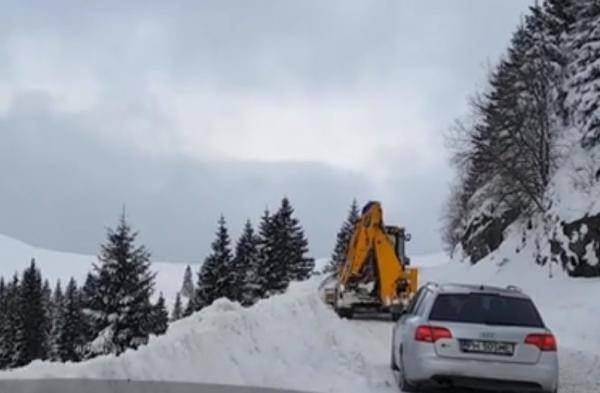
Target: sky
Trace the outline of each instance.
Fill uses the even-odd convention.
[[[525,0],[438,0],[324,1],[258,0],[86,2],[64,0],[28,2],[0,0],[0,232],[40,247],[94,254],[125,206],[130,221],[157,260],[199,263],[207,255],[220,214],[226,217],[234,242],[247,218],[256,224],[264,209],[276,210],[283,196],[289,197],[309,239],[311,256],[322,257],[331,253],[337,232],[354,197],[361,206],[371,199],[382,201],[386,223],[405,226],[413,236],[407,252],[421,255],[441,250],[440,215],[453,175],[444,135],[455,120],[466,113],[468,97],[483,86],[488,69],[499,59],[529,2]]]

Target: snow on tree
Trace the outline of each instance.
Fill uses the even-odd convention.
[[[546,191],[556,167],[557,153],[556,143],[564,116],[563,93],[559,87],[564,74],[562,70],[566,62],[564,51],[560,42],[562,24],[546,13],[542,7],[534,6],[514,33],[508,51],[491,73],[488,90],[471,101],[472,117],[468,124],[459,123],[456,129],[454,161],[461,175],[457,186],[452,192],[445,215],[446,223],[444,239],[453,243],[458,242],[474,263],[498,247],[504,239],[504,229],[520,218],[544,215],[550,205],[546,198]]]
[[[298,219],[294,217],[294,211],[287,197],[283,198],[279,209],[270,219],[269,225],[270,237],[265,239],[268,265],[266,271],[266,282],[269,295],[284,292],[291,281],[308,279],[314,267],[314,259],[307,257],[308,243]]]
[[[185,270],[184,275],[182,286],[180,292],[182,296],[189,299],[189,298],[193,297],[195,288],[194,287],[192,272],[190,265],[187,265]]]
[[[32,259],[30,266],[23,273],[20,287],[18,300],[21,323],[21,328],[17,333],[15,341],[20,350],[15,355],[15,366],[22,366],[27,364],[36,359],[45,359],[47,355],[47,315],[44,303],[44,297],[41,274],[35,264],[35,260]]]
[[[43,282],[42,291],[43,307],[46,313],[45,317],[45,326],[44,326],[46,334],[45,351],[46,356],[44,360],[51,357],[52,333],[52,325],[54,309],[53,301],[52,296],[52,292],[49,281],[46,278]]]
[[[80,361],[83,357],[85,346],[87,342],[85,320],[82,310],[81,297],[81,293],[78,289],[75,279],[71,278],[68,283],[64,295],[62,316],[57,324],[60,326],[56,343],[56,350],[58,359],[62,361]]]
[[[184,318],[188,317],[193,314],[196,310],[195,309],[195,296],[191,298],[190,298],[186,304],[186,305],[183,311],[182,316]]]
[[[94,265],[92,278],[89,283],[92,293],[87,293],[90,289],[85,287],[84,292],[87,305],[86,313],[91,319],[95,339],[90,347],[90,356],[100,353],[111,353],[120,354],[128,348],[136,348],[146,343],[151,332],[150,324],[153,307],[150,299],[154,289],[155,274],[151,272],[150,254],[144,246],[134,244],[138,233],[132,232],[123,212],[116,228],[108,230],[107,242],[100,247],[99,264]]]
[[[192,305],[194,311],[197,311],[213,303],[216,299],[227,295],[228,291],[227,273],[231,266],[232,260],[229,235],[226,226],[225,218],[222,214],[218,222],[218,227],[215,240],[211,243],[211,252],[206,259],[199,272],[194,299]]]
[[[582,145],[589,149],[600,145],[600,101],[600,67],[597,62],[600,57],[600,5],[597,0],[581,0],[576,3],[576,19],[570,35],[570,49],[572,54],[571,61],[568,68],[570,89],[568,102],[573,112],[573,124],[582,136]],[[600,166],[597,166],[598,174],[600,178]]]
[[[176,296],[173,308],[170,319],[170,321],[175,321],[179,320],[184,317],[183,316],[183,312],[184,312],[181,298],[181,294],[178,292]]]
[[[251,221],[247,220],[242,233],[236,244],[235,250],[235,254],[230,272],[230,299],[239,302],[243,305],[248,306],[253,304],[261,297],[261,289],[264,283],[261,279],[260,270],[260,266],[259,251],[258,247],[260,239],[255,233]]]
[[[16,273],[6,287],[4,301],[4,322],[0,327],[0,368],[4,369],[16,366],[19,358],[22,344],[17,338],[22,330],[22,316],[20,308],[20,282]]]
[[[4,369],[8,366],[7,357],[8,353],[4,353],[5,349],[3,344],[5,344],[7,340],[4,336],[6,328],[8,324],[8,320],[7,316],[8,312],[8,290],[5,282],[3,277],[0,277],[0,369]]]
[[[273,218],[267,208],[261,217],[258,233],[258,259],[256,268],[254,272],[250,272],[249,282],[253,283],[253,290],[250,299],[254,302],[261,298],[266,298],[269,294],[269,282],[272,270],[276,267],[275,237],[273,222]]]
[[[351,205],[346,219],[343,223],[338,233],[337,232],[336,242],[333,253],[329,262],[323,269],[323,273],[328,273],[337,272],[339,268],[344,262],[347,254],[348,248],[355,225],[359,218],[359,211],[356,200],[354,199]]]
[[[169,316],[164,297],[161,291],[158,299],[156,304],[153,306],[151,323],[150,332],[156,335],[161,335],[165,333],[168,328]]]
[[[60,360],[60,356],[58,352],[58,339],[61,333],[62,323],[65,311],[65,301],[60,280],[58,280],[55,287],[50,305],[49,312],[50,330],[48,342],[49,354],[49,359],[56,361]]]

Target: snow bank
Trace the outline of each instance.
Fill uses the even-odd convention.
[[[391,327],[389,323],[359,324],[339,319],[318,297],[318,279],[292,285],[288,293],[259,302],[256,306],[246,309],[224,299],[184,320],[174,323],[166,336],[152,337],[148,345],[135,351],[129,351],[118,357],[105,356],[78,364],[61,364],[37,361],[24,368],[0,374],[1,378],[42,378],[49,377],[72,378],[99,378],[220,383],[297,389],[323,392],[328,391],[363,392],[375,389],[394,392],[392,376],[389,372],[386,358],[380,355],[389,352],[389,336]]]
[[[391,322],[367,320],[342,320],[319,299],[318,287],[324,276],[320,275],[306,282],[293,284],[286,294],[267,299],[250,308],[243,308],[224,299],[184,320],[172,324],[167,334],[160,337],[152,337],[148,345],[135,351],[128,351],[119,357],[105,356],[81,363],[63,364],[37,361],[24,368],[0,373],[0,378],[78,378],[200,382],[258,386],[321,392],[397,392],[395,380],[389,368]],[[413,265],[420,267],[421,281],[462,282],[490,285],[517,285],[533,297],[548,325],[557,336],[559,343],[561,393],[595,393],[600,391],[600,377],[596,374],[600,366],[600,343],[594,330],[600,323],[597,304],[600,294],[600,280],[582,280],[570,278],[558,269],[549,279],[549,272],[535,265],[530,249],[513,252],[519,245],[510,241],[496,253],[474,266],[451,261],[443,254],[412,257]]]
[[[49,279],[53,286],[56,281],[60,279],[64,287],[72,275],[81,286],[93,263],[97,263],[97,257],[92,255],[86,255],[47,250],[34,247],[22,242],[0,234],[0,275],[9,278],[16,272],[20,275],[23,270],[28,267],[31,259],[35,258],[37,266],[41,269],[44,277]],[[176,294],[180,289],[186,265],[162,262],[153,262],[152,270],[157,272],[156,285],[156,294],[162,290],[168,304],[174,302]],[[192,266],[193,270],[197,272],[198,266]]]

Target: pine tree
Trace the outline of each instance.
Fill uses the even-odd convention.
[[[86,339],[85,341],[89,343],[95,339],[98,332],[102,330],[102,326],[98,326],[95,312],[92,310],[97,310],[100,306],[97,301],[98,297],[96,296],[97,290],[96,276],[89,271],[83,286],[80,291],[82,313],[84,321],[84,335]]]
[[[193,303],[193,309],[197,311],[211,304],[215,300],[228,294],[227,281],[227,273],[230,268],[232,260],[230,245],[230,241],[224,217],[221,216],[218,223],[216,238],[211,245],[212,252],[206,259],[200,270]]]
[[[590,149],[600,144],[600,94],[600,68],[597,61],[600,56],[600,3],[596,0],[581,0],[570,10],[574,10],[576,17],[570,36],[572,58],[568,68],[571,91],[569,95],[568,102],[573,112],[573,124],[582,135],[582,145],[586,148]],[[599,166],[597,174],[600,174]]]
[[[182,317],[185,318],[189,317],[190,316],[196,311],[195,308],[195,297],[189,298],[183,311]]]
[[[185,271],[182,286],[180,292],[182,296],[189,299],[189,298],[193,297],[195,288],[194,287],[192,272],[190,265],[187,265]]]
[[[328,273],[337,272],[339,268],[344,262],[347,254],[348,248],[355,225],[359,218],[359,212],[356,200],[354,199],[350,207],[347,218],[342,225],[337,235],[335,247],[329,263],[323,268],[323,273]]]
[[[7,355],[3,351],[5,347],[1,344],[6,342],[6,338],[4,336],[8,321],[7,317],[8,309],[7,298],[8,300],[8,290],[5,282],[3,277],[0,277],[0,369],[5,369],[8,365],[6,361]]]
[[[272,265],[268,267],[267,276],[267,285],[269,294],[275,294],[284,292],[287,288],[290,282],[296,280],[304,280],[308,278],[314,268],[314,260],[305,256],[308,251],[308,242],[299,221],[293,216],[294,211],[288,199],[283,197],[280,207],[271,220],[272,239],[270,241],[272,245],[270,258]]]
[[[230,299],[237,301],[246,306],[253,304],[260,298],[260,287],[262,284],[260,280],[260,265],[258,245],[260,240],[255,234],[250,220],[247,220],[242,233],[236,244],[235,255],[230,272],[230,287],[232,290],[230,294]]]
[[[267,208],[263,214],[259,223],[258,240],[258,259],[257,268],[252,277],[254,296],[250,297],[253,301],[270,296],[270,283],[273,279],[272,275],[277,265],[277,261],[275,228],[273,222],[273,217]]]
[[[42,359],[45,360],[51,357],[52,333],[52,325],[54,309],[53,301],[52,296],[52,292],[48,278],[43,281],[42,291],[43,307],[46,313],[45,318],[45,324],[44,328],[46,333],[46,340],[44,344],[45,349],[44,350],[45,356],[47,356]]]
[[[19,311],[21,314],[22,324],[21,329],[18,333],[16,339],[20,350],[16,355],[15,366],[22,366],[27,364],[36,359],[45,359],[47,355],[47,312],[44,306],[44,297],[41,274],[35,264],[35,260],[32,259],[30,266],[23,273],[19,294]]]
[[[183,312],[184,312],[182,304],[181,295],[179,292],[176,295],[175,301],[172,312],[170,320],[173,322],[179,320],[184,317],[183,316]]]
[[[64,307],[61,320],[58,324],[60,327],[56,345],[57,349],[58,359],[62,361],[72,361],[76,362],[81,360],[83,356],[84,347],[86,343],[86,332],[85,319],[82,311],[81,298],[81,294],[77,287],[75,279],[71,278],[68,283],[64,297]]]
[[[58,280],[56,284],[50,305],[49,319],[50,321],[49,348],[49,359],[56,361],[60,361],[60,356],[58,350],[58,340],[61,333],[63,319],[65,314],[65,301],[60,280]]]
[[[150,254],[143,245],[137,247],[135,243],[137,233],[133,232],[123,213],[115,230],[109,228],[107,243],[102,245],[99,260],[100,264],[94,266],[93,278],[90,284],[94,292],[90,295],[85,295],[88,306],[87,313],[92,319],[94,336],[101,335],[102,339],[93,345],[92,352],[120,354],[128,348],[136,348],[146,343],[151,332],[151,318],[153,307],[150,298],[154,289],[155,274],[150,271]]]
[[[168,328],[169,316],[164,297],[161,291],[158,299],[156,304],[153,307],[152,314],[152,318],[150,332],[156,335],[161,335],[165,333]]]
[[[17,360],[21,358],[22,342],[16,340],[21,334],[23,322],[20,306],[20,282],[16,273],[10,283],[6,285],[5,296],[5,307],[4,322],[0,329],[0,336],[3,340],[0,340],[0,369],[8,368],[17,366]]]

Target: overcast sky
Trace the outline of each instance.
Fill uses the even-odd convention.
[[[235,238],[247,217],[256,222],[266,206],[275,210],[282,196],[289,196],[306,230],[313,256],[328,256],[352,198],[382,200],[386,222],[405,225],[414,236],[408,251],[417,254],[440,251],[439,216],[452,175],[442,137],[455,118],[465,113],[468,95],[481,86],[489,66],[499,58],[529,1],[521,0],[425,1],[421,0],[341,1],[117,1],[87,2],[76,1],[30,2],[0,0],[0,232],[42,247],[95,254],[108,226],[113,225],[125,203],[129,218],[156,259],[199,263],[208,251],[219,214],[224,213]]]

